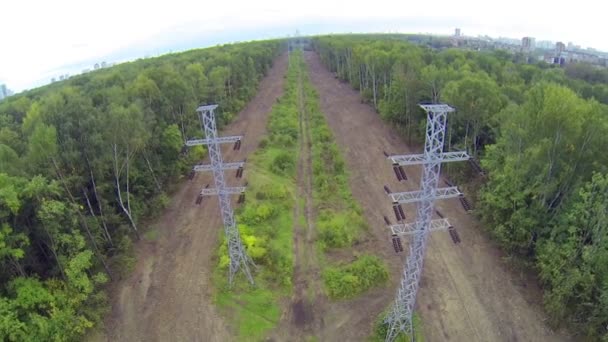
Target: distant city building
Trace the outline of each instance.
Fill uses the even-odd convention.
[[[555,53],[557,56],[562,55],[560,54],[566,50],[566,47],[564,43],[562,42],[557,42],[555,45]]]
[[[554,46],[554,42],[545,40],[544,41],[540,41],[536,42],[536,47],[540,49],[553,49],[555,45]]]
[[[592,64],[596,65],[600,65],[604,64],[601,57],[595,54],[587,52],[575,50],[566,50],[563,55],[566,63],[575,63],[580,62]]]
[[[98,70],[100,67],[99,63],[95,63],[94,66],[94,70]]]
[[[51,78],[51,83],[52,83],[56,82],[56,78]]]
[[[106,68],[107,66],[107,64],[104,60],[101,64],[101,68]]]
[[[496,39],[495,38],[495,42],[501,43],[503,44],[515,46],[519,48],[521,44],[521,40],[517,39],[510,38],[506,37],[500,37]]]
[[[536,49],[535,42],[535,38],[531,37],[523,37],[522,40],[522,51],[525,52],[530,52]]]
[[[473,51],[496,50],[503,50],[515,53],[525,53],[526,55],[524,60],[529,63],[537,60],[562,66],[571,63],[587,63],[593,65],[604,67],[608,67],[608,52],[604,52],[589,48],[582,49],[579,45],[569,42],[568,47],[562,42],[554,42],[546,40],[536,41],[534,37],[524,37],[520,39],[516,39],[505,37],[494,38],[487,36],[480,36],[476,37],[468,36],[463,36],[461,30],[455,27],[453,36],[449,36],[448,42],[450,43],[433,47],[437,49],[442,49],[450,46]],[[425,43],[418,38],[410,38],[410,41],[417,43]]]

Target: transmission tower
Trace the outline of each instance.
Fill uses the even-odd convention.
[[[400,166],[423,164],[423,171],[421,182],[421,190],[401,193],[392,193],[385,187],[393,203],[393,207],[398,223],[389,227],[393,236],[393,242],[397,251],[402,249],[399,236],[410,236],[409,247],[409,253],[395,301],[385,321],[388,326],[386,341],[393,341],[400,332],[411,334],[413,341],[414,337],[413,324],[413,313],[422,270],[428,234],[433,231],[451,229],[451,225],[446,218],[432,220],[435,200],[463,196],[457,187],[438,188],[438,182],[440,175],[441,164],[445,162],[469,160],[467,152],[443,152],[447,114],[455,110],[448,105],[444,104],[420,104],[427,113],[426,137],[424,154],[387,156],[392,162],[396,174],[400,171],[398,178],[402,180],[405,174]],[[405,217],[400,204],[417,202],[416,220],[411,223],[404,223]]]
[[[197,202],[198,204],[202,200],[203,196],[218,196],[230,260],[229,271],[229,282],[232,286],[234,275],[241,269],[242,269],[250,283],[254,283],[249,267],[249,265],[255,266],[252,260],[247,254],[242,244],[232,208],[231,206],[230,195],[236,194],[240,194],[239,202],[244,201],[244,195],[245,187],[227,187],[224,177],[224,170],[237,169],[237,178],[242,177],[244,162],[224,163],[221,154],[220,144],[227,143],[234,143],[234,150],[240,149],[242,136],[236,136],[218,137],[214,111],[219,105],[208,105],[199,107],[196,111],[200,114],[205,138],[185,141],[187,146],[206,145],[208,148],[211,164],[201,165],[203,164],[196,165],[192,170],[196,172],[205,171],[212,171],[214,178],[215,188],[203,188],[200,193]]]

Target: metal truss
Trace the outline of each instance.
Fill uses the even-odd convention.
[[[420,104],[418,105],[428,113],[446,113],[453,112],[456,110],[454,108],[447,104],[429,103],[431,104]]]
[[[413,222],[409,223],[390,225],[389,227],[393,235],[412,235],[423,232],[423,231],[417,228],[421,226],[421,222]],[[431,220],[430,225],[428,231],[432,232],[433,231],[446,230],[452,227],[447,219],[443,218],[444,219],[439,219]]]
[[[405,166],[423,164],[429,162],[425,158],[425,154],[414,154],[410,155],[399,155],[389,156],[388,158],[392,161],[394,165],[398,165]],[[447,162],[461,161],[465,161],[470,159],[469,155],[465,152],[445,152],[440,154],[440,162],[444,163]]]
[[[393,203],[397,203],[404,204],[409,203],[418,202],[426,198],[425,196],[429,197],[429,195],[431,199],[445,199],[462,196],[462,194],[457,187],[447,187],[441,188],[434,189],[430,194],[426,194],[423,190],[406,192],[388,194]]]
[[[245,163],[246,162],[235,162],[231,163],[224,163],[220,165],[221,170],[225,170],[238,169],[244,167]],[[197,172],[210,171],[215,167],[211,164],[199,164],[194,166],[193,170]]]
[[[185,143],[186,146],[207,145],[217,143],[233,143],[237,141],[241,140],[242,136],[229,136],[225,137],[220,137],[214,140],[210,139],[211,138],[199,139],[195,139],[187,140]],[[200,106],[199,109],[201,108]]]
[[[246,188],[244,187],[225,187],[221,192],[222,194],[227,195],[240,194],[244,192]],[[218,189],[214,188],[203,188],[200,193],[201,195],[206,196],[214,196],[219,194]]]
[[[447,161],[466,160],[469,156],[464,152],[443,152],[445,136],[447,113],[455,111],[447,104],[422,104],[420,105],[427,113],[426,137],[424,153],[407,156],[398,156],[388,157],[393,164],[406,165],[414,165],[419,164],[423,166],[420,191],[388,194],[393,203],[408,203],[417,202],[416,222],[407,224],[391,225],[390,228],[393,234],[411,236],[409,247],[409,253],[395,301],[385,321],[388,325],[386,341],[393,341],[400,332],[409,333],[413,337],[413,324],[412,320],[419,283],[423,267],[424,257],[429,232],[437,230],[450,229],[450,224],[446,219],[438,220],[432,220],[435,200],[454,197],[462,195],[456,187],[437,188],[440,175],[441,163]]]
[[[216,105],[200,106],[197,110],[202,120],[205,139],[190,140],[186,142],[186,146],[191,146],[204,144],[207,145],[210,159],[210,165],[199,165],[194,167],[195,171],[212,171],[214,176],[215,188],[209,189],[205,188],[201,190],[201,195],[207,196],[212,195],[218,196],[230,260],[229,271],[229,283],[232,284],[235,274],[240,270],[242,270],[251,284],[255,283],[249,268],[250,265],[255,266],[253,262],[246,252],[241,240],[231,205],[230,195],[235,194],[240,194],[245,191],[245,187],[227,187],[224,176],[224,170],[233,168],[233,166],[242,167],[244,163],[224,163],[221,154],[220,144],[225,143],[231,143],[242,140],[242,136],[236,136],[220,138],[218,136],[214,111],[218,106]],[[199,166],[199,170],[195,169]]]

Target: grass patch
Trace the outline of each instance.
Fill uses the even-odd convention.
[[[220,307],[229,309],[231,313],[230,320],[234,327],[238,327],[238,340],[257,341],[263,340],[267,332],[277,324],[280,319],[281,313],[276,301],[276,294],[270,288],[269,284],[260,283],[257,287],[251,287],[241,282],[241,286],[235,288],[231,290],[225,289],[219,292],[216,298],[216,304]],[[221,275],[225,277],[225,272]]]
[[[327,210],[323,210],[319,212],[317,220],[317,228],[319,233],[321,249],[346,247],[350,246],[356,241],[360,228],[366,224],[361,215],[354,211],[347,210],[343,211]]]
[[[154,226],[150,226],[146,232],[144,234],[144,239],[148,241],[155,241],[158,239],[159,235],[159,230],[157,226],[153,225]]]
[[[352,246],[358,241],[362,232],[367,229],[367,224],[364,218],[362,209],[353,197],[348,181],[349,177],[344,159],[335,141],[331,131],[320,108],[318,93],[311,84],[307,73],[301,73],[305,110],[309,118],[309,131],[311,143],[313,182],[313,200],[317,215],[315,224],[318,232],[317,248],[321,253],[332,248],[344,248]],[[323,272],[323,280],[328,297],[336,299],[343,299],[355,297],[373,287],[386,283],[388,276],[387,268],[383,261],[375,256],[363,255],[352,263],[335,266],[326,266]],[[306,67],[301,59],[299,63],[302,69]]]
[[[247,204],[238,210],[237,221],[243,244],[258,267],[251,270],[254,274],[256,284],[252,287],[241,273],[237,275],[233,289],[228,286],[226,277],[228,270],[228,259],[225,242],[221,246],[219,252],[220,257],[215,277],[215,284],[219,290],[216,297],[216,303],[225,313],[231,323],[237,330],[237,340],[262,341],[269,330],[275,327],[280,319],[280,310],[279,299],[290,294],[292,286],[293,260],[293,239],[291,207],[293,200],[293,195],[290,191],[293,186],[289,181],[261,169],[251,170],[249,177],[250,187],[247,191],[255,194],[247,198]],[[276,202],[279,198],[283,199],[280,206]]]
[[[296,205],[303,205],[296,201],[296,187],[295,183],[299,136],[297,102],[297,71],[292,64],[288,70],[284,94],[272,108],[268,125],[268,134],[259,145],[255,153],[248,159],[246,175],[248,183],[246,203],[236,210],[236,220],[243,243],[249,255],[257,265],[257,269],[252,269],[256,284],[252,287],[242,274],[237,275],[232,289],[228,287],[226,276],[228,270],[229,260],[226,243],[222,233],[214,279],[217,291],[215,301],[237,331],[237,340],[258,341],[263,340],[267,333],[277,325],[281,315],[279,303],[280,298],[291,295],[294,263],[293,254],[293,229],[294,223],[293,210]]]
[[[323,280],[330,297],[336,299],[342,299],[351,298],[375,286],[386,283],[388,279],[388,270],[385,264],[377,257],[368,255],[364,255],[351,263],[343,265],[328,267],[323,271]]]
[[[316,225],[319,231],[318,247],[322,250],[352,246],[359,238],[361,233],[368,227],[362,215],[362,209],[354,199],[348,183],[349,174],[346,169],[345,162],[339,148],[336,144],[332,133],[320,108],[318,93],[311,84],[307,74],[302,74],[305,102],[305,109],[309,117],[311,141],[313,178],[313,197],[315,206],[317,210]]]

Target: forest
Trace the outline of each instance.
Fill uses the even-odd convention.
[[[184,140],[201,136],[199,123],[192,111],[201,103],[219,103],[219,126],[229,123],[255,93],[259,82],[283,47],[282,41],[264,41],[194,50],[126,63],[89,73],[20,94],[0,102],[0,339],[11,341],[80,340],[87,330],[101,321],[108,309],[106,290],[109,282],[127,275],[134,263],[133,244],[142,234],[142,226],[166,206],[175,183],[206,155],[203,148],[183,149]],[[347,35],[315,37],[314,48],[337,77],[351,84],[382,118],[394,125],[411,145],[421,145],[425,116],[417,104],[424,101],[447,102],[458,109],[449,119],[447,150],[466,149],[480,164],[482,172],[466,165],[449,166],[446,175],[462,184],[474,200],[475,212],[498,245],[537,275],[544,292],[544,306],[555,325],[565,322],[589,338],[608,341],[608,155],[602,151],[608,144],[608,71],[580,63],[557,67],[540,62],[528,63],[524,55],[497,50],[480,52],[446,48],[446,42],[392,35]],[[320,213],[315,222],[320,233],[319,250],[352,246],[366,226],[348,188],[344,162],[318,107],[317,95],[309,84],[297,89],[299,70],[290,68],[286,93],[270,114],[269,133],[252,160],[251,187],[254,194],[237,213],[244,242],[253,258],[266,269],[257,277],[262,285],[254,294],[262,304],[252,310],[266,310],[272,326],[280,316],[275,296],[289,292],[293,270],[291,231],[271,231],[270,225],[292,226],[289,209],[300,203],[290,202],[296,163],[298,92],[311,116],[312,131],[313,203]],[[351,264],[325,264],[322,281],[331,298],[348,298],[387,281],[385,266],[373,256],[363,256]],[[242,326],[241,334],[260,334],[269,327]],[[225,252],[220,246],[218,272],[224,272]],[[230,302],[230,296],[220,293],[218,301]],[[339,204],[328,209],[328,201]]]
[[[337,77],[351,84],[382,118],[395,125],[410,144],[421,145],[425,118],[417,103],[426,101],[450,103],[458,110],[448,120],[446,150],[466,149],[480,164],[482,171],[466,166],[449,166],[446,175],[466,185],[466,192],[475,198],[475,212],[493,238],[508,254],[537,275],[544,292],[544,306],[555,326],[568,322],[574,331],[593,339],[608,341],[608,210],[608,155],[602,151],[608,144],[608,71],[584,64],[570,64],[562,68],[542,63],[527,63],[524,55],[501,51],[472,51],[442,48],[409,42],[406,35],[336,35],[315,38],[315,47],[324,62]]]
[[[132,243],[140,238],[142,221],[153,218],[169,201],[168,195],[175,184],[206,152],[201,148],[183,149],[185,139],[200,136],[200,125],[193,112],[200,103],[219,103],[222,112],[217,116],[221,126],[229,122],[256,92],[258,83],[280,51],[281,41],[263,41],[233,45],[227,45],[139,60],[88,73],[14,96],[0,103],[0,341],[65,341],[80,340],[87,329],[100,322],[108,308],[105,290],[108,283],[128,273],[134,262]]]

